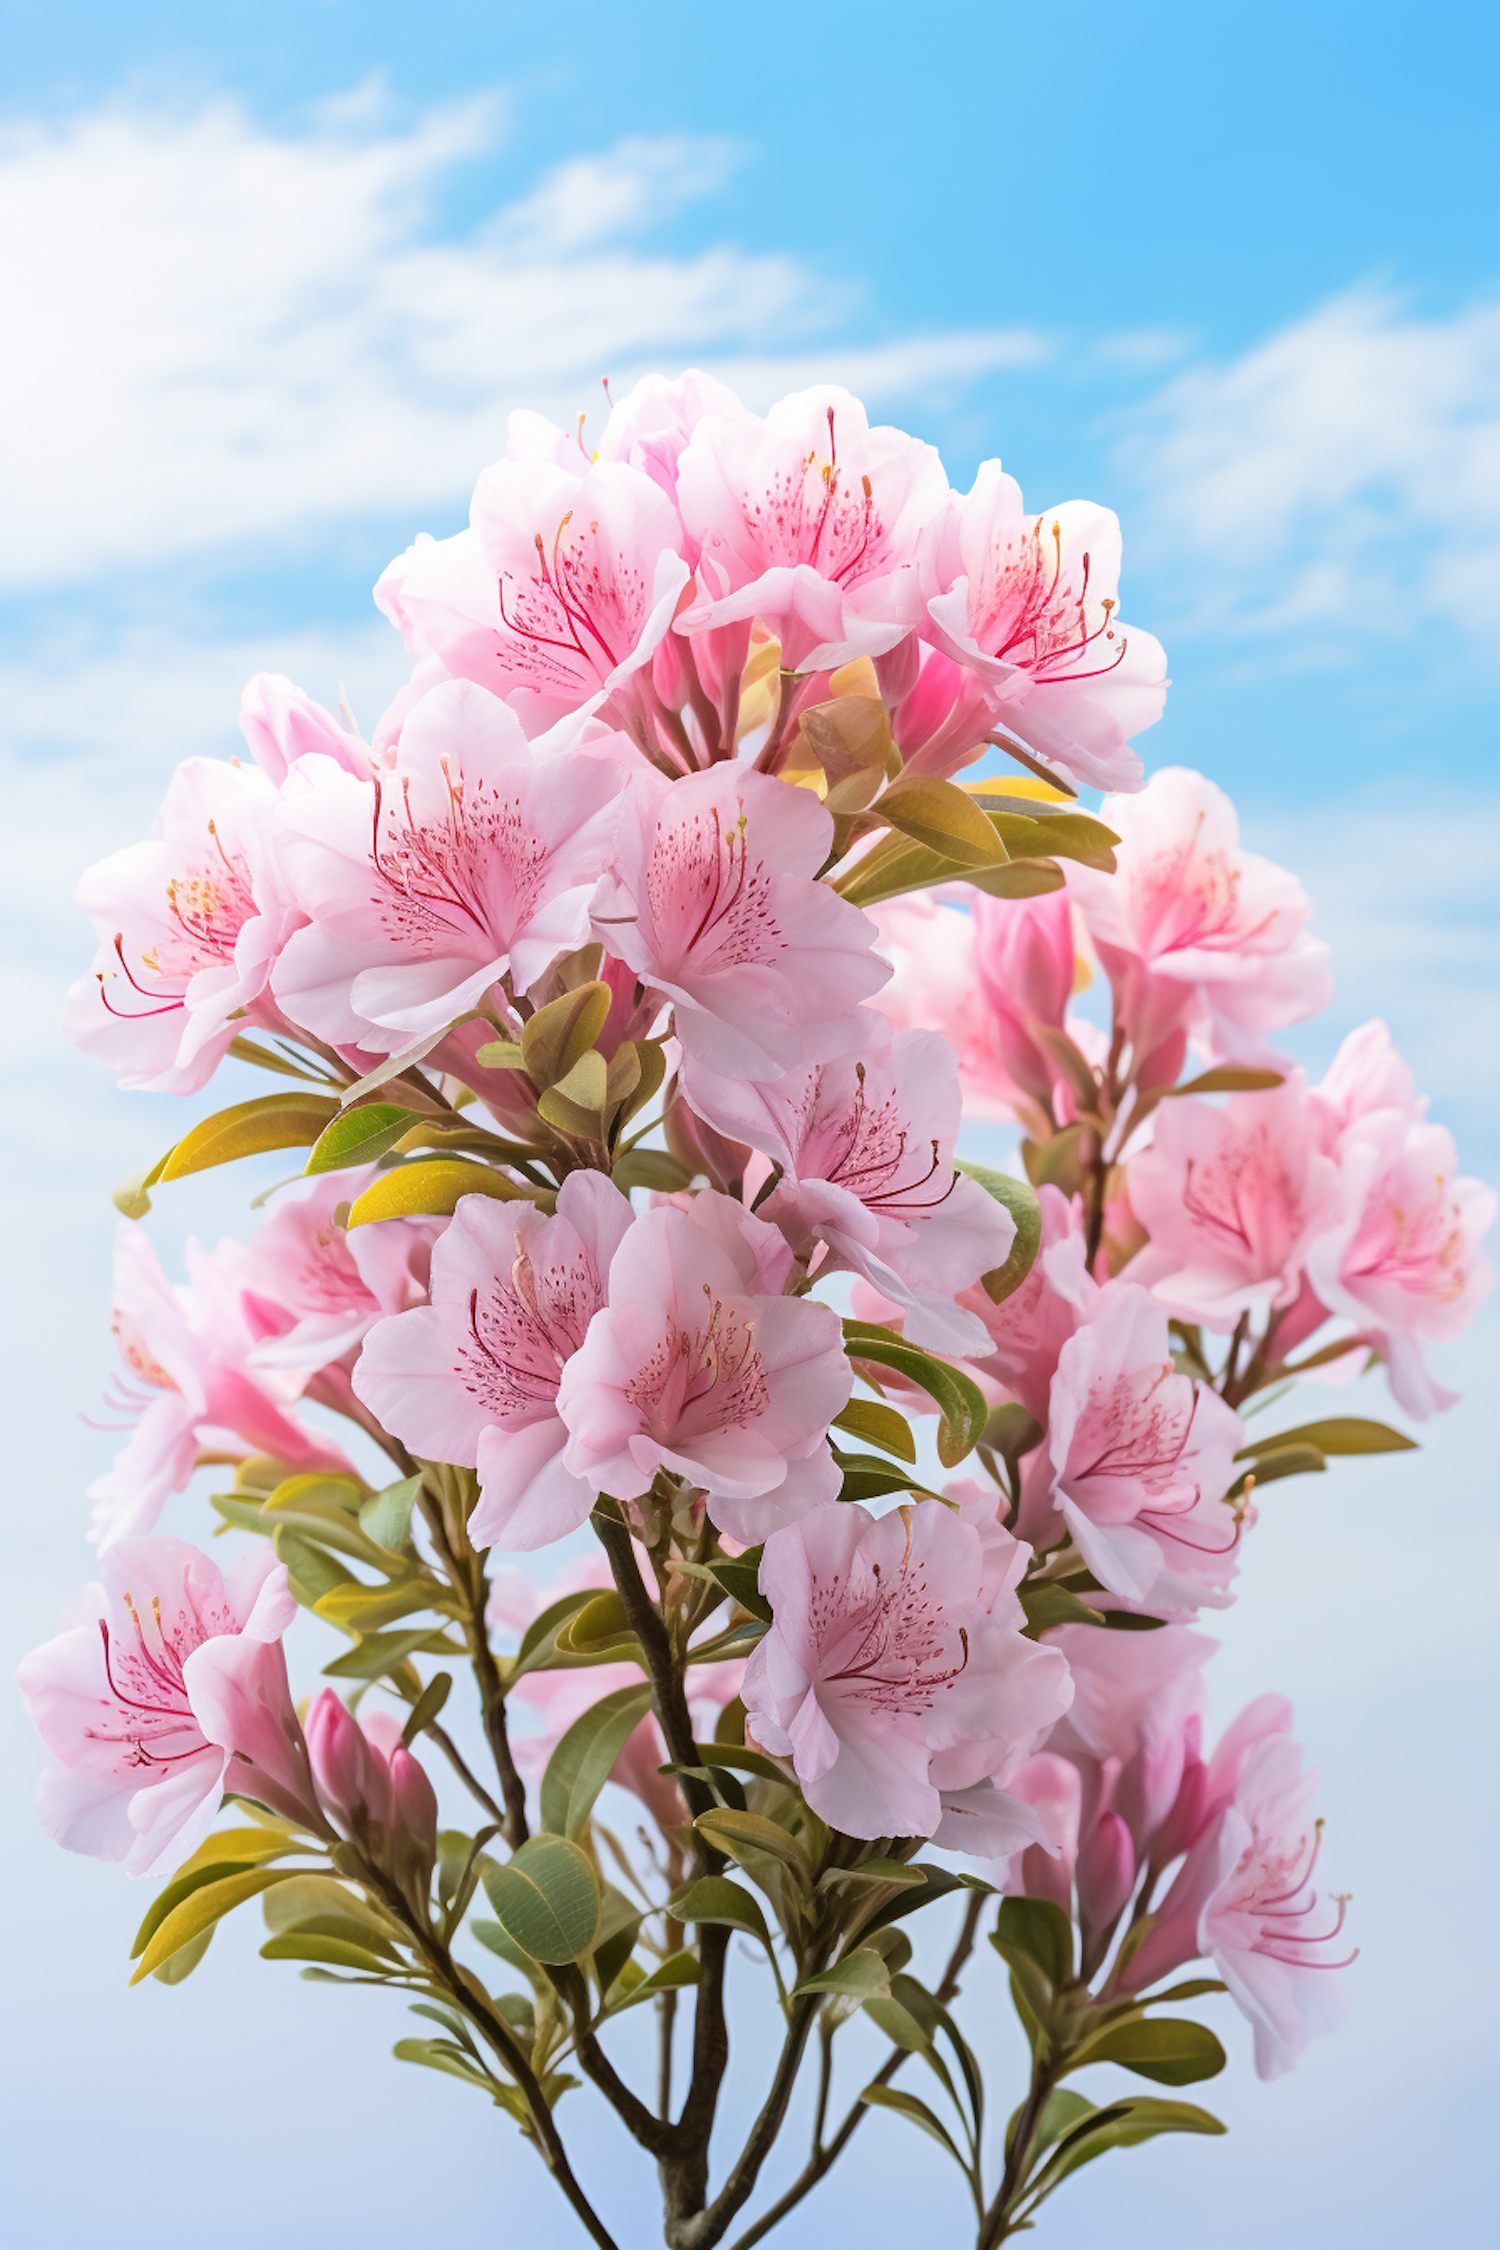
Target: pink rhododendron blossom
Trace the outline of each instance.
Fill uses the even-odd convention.
[[[1294,1304],[1313,1243],[1339,1225],[1345,1204],[1338,1166],[1323,1151],[1319,1116],[1299,1071],[1271,1090],[1233,1096],[1222,1109],[1194,1097],[1164,1102],[1153,1118],[1153,1143],[1131,1158],[1127,1170],[1130,1204],[1150,1240],[1131,1265],[1132,1278],[1149,1287],[1169,1311],[1188,1321],[1228,1333],[1242,1311],[1262,1303],[1278,1309]]]
[[[761,1084],[723,1079],[689,1064],[684,1079],[689,1101],[722,1131],[748,1141],[783,1168],[781,1182],[757,1210],[780,1228],[800,1258],[825,1244],[834,1261],[862,1275],[905,1311],[904,1334],[923,1347],[958,1353],[984,1348],[986,1331],[977,1317],[954,1305],[955,1296],[1004,1263],[1016,1235],[1012,1216],[975,1182],[953,1171],[962,1105],[953,1050],[937,1032],[906,1031],[892,1038],[883,1018],[867,1013],[868,1032],[860,1052]]]
[[[349,724],[344,724],[283,675],[259,673],[246,685],[241,701],[240,726],[257,765],[278,787],[300,759],[313,755],[330,757],[348,773],[368,779],[374,768],[372,753]]]
[[[277,1813],[327,1833],[313,1791],[306,1748],[291,1702],[280,1641],[296,1610],[284,1569],[266,1546],[243,1557],[227,1583],[211,1560],[181,1541],[158,1538],[122,1541],[103,1560],[104,1583],[80,1597],[81,1620],[24,1660],[16,1677],[31,1718],[58,1764],[44,1775],[37,1798],[44,1826],[65,1848],[123,1862],[131,1875],[168,1875],[183,1863],[207,1836],[227,1790],[254,1798]]]
[[[338,1208],[355,1200],[378,1175],[373,1167],[326,1175],[302,1193],[281,1199],[252,1239],[244,1272],[245,1317],[262,1338],[248,1356],[252,1367],[317,1370],[346,1357],[379,1318],[407,1310],[425,1299],[431,1248],[441,1222],[430,1219],[394,1219],[350,1231],[336,1221]]]
[[[969,1354],[973,1370],[1023,1405],[1038,1424],[1045,1424],[1051,1385],[1063,1344],[1075,1332],[1093,1290],[1085,1269],[1086,1248],[1071,1205],[1058,1189],[1048,1184],[1040,1188],[1041,1238],[1038,1254],[1021,1286],[996,1307],[981,1290],[970,1291],[964,1302],[983,1322],[989,1343],[985,1352]]]
[[[469,1526],[476,1545],[528,1549],[561,1537],[586,1520],[598,1487],[562,1457],[569,1433],[559,1415],[559,1382],[605,1300],[611,1263],[632,1222],[628,1199],[601,1174],[580,1171],[565,1179],[550,1219],[528,1204],[465,1196],[432,1251],[431,1304],[378,1323],[367,1336],[352,1379],[357,1397],[418,1456],[478,1469],[481,1492]]]
[[[1415,1122],[1426,1114],[1426,1099],[1417,1097],[1412,1073],[1393,1046],[1386,1024],[1375,1018],[1347,1035],[1315,1091],[1319,1112],[1325,1123],[1325,1139],[1329,1154],[1336,1154],[1341,1135],[1376,1110],[1396,1110]]]
[[[1028,519],[1019,487],[994,460],[982,464],[973,489],[941,524],[930,567],[942,589],[927,601],[928,631],[939,648],[988,687],[989,720],[1076,781],[1106,789],[1138,789],[1143,769],[1128,740],[1160,717],[1166,689],[1166,655],[1152,635],[1121,624],[1117,615],[1121,541],[1118,519],[1107,509],[1075,501]]]
[[[726,764],[669,784],[652,774],[637,777],[622,812],[613,869],[594,904],[595,928],[607,947],[673,1003],[676,1034],[686,1053],[726,1077],[774,1078],[797,1066],[847,1051],[862,1035],[857,1006],[887,980],[890,968],[873,952],[874,924],[814,878],[832,846],[833,819],[809,791]]]
[[[189,1244],[189,1288],[175,1288],[167,1281],[148,1235],[123,1221],[116,1236],[112,1324],[125,1370],[106,1399],[109,1408],[132,1433],[110,1470],[90,1484],[89,1497],[95,1502],[93,1536],[102,1547],[151,1528],[169,1492],[184,1489],[202,1453],[267,1454],[295,1469],[348,1468],[339,1447],[306,1429],[288,1410],[301,1381],[255,1368],[252,1360],[261,1333],[245,1297],[248,1255],[231,1242],[213,1255]]]
[[[992,1012],[978,973],[976,947],[977,925],[971,911],[922,893],[880,905],[873,914],[881,953],[892,964],[894,974],[874,1003],[898,1029],[939,1029],[954,1048],[967,1116],[985,1119],[1010,1119],[1017,1087],[1001,1062]]]
[[[294,1021],[334,1044],[358,1043],[395,1052],[444,1030],[508,972],[518,993],[537,981],[557,955],[585,941],[589,900],[608,852],[624,772],[606,759],[563,756],[528,744],[514,715],[485,689],[455,680],[434,688],[407,717],[393,766],[365,784],[323,759],[303,760],[283,793],[280,856],[288,883],[310,921],[282,952],[274,982],[279,1002]]]
[[[116,1071],[125,1087],[190,1094],[206,1084],[235,1035],[260,1023],[285,1028],[265,988],[280,945],[297,920],[280,880],[270,844],[276,792],[264,775],[235,763],[196,758],[179,765],[154,825],[153,838],[111,855],[86,873],[76,893],[101,942],[94,969],[71,988],[63,1022],[79,1050]]]
[[[563,1371],[557,1407],[571,1434],[564,1465],[589,1488],[629,1501],[646,1492],[660,1469],[670,1470],[705,1492],[713,1522],[736,1538],[753,1541],[837,1491],[840,1477],[827,1443],[828,1426],[847,1401],[853,1384],[838,1316],[828,1307],[779,1294],[791,1268],[791,1253],[777,1231],[727,1198],[703,1190],[687,1211],[663,1207],[636,1221],[614,1256],[606,1306]]]
[[[1058,1071],[1036,1036],[1039,1030],[1063,1031],[1077,971],[1072,902],[1066,890],[1027,899],[999,900],[976,893],[973,905],[975,965],[980,992],[987,1007],[995,1054],[1006,1077],[1043,1105],[1050,1104]]]
[[[1265,1034],[1304,1019],[1326,1005],[1333,992],[1325,945],[1306,934],[1310,903],[1296,879],[1267,859],[1241,849],[1235,808],[1216,786],[1188,768],[1163,768],[1138,795],[1105,799],[1099,817],[1120,836],[1115,874],[1069,863],[1068,883],[1114,991],[1116,1010],[1140,1062],[1183,1027],[1203,1035],[1219,1055],[1249,1063],[1266,1058]]]
[[[698,601],[677,620],[677,631],[688,633],[757,617],[776,630],[787,670],[821,671],[889,649],[918,623],[923,609],[917,555],[923,535],[949,504],[948,482],[935,449],[892,428],[870,428],[862,405],[842,389],[827,386],[790,395],[763,419],[745,411],[702,418],[677,461],[677,494],[684,525],[698,547]]]
[[[1423,1343],[1451,1339],[1462,1332],[1489,1290],[1493,1275],[1477,1246],[1495,1214],[1495,1193],[1478,1180],[1458,1176],[1456,1151],[1449,1132],[1398,1107],[1370,1111],[1348,1127],[1337,1144],[1343,1196],[1343,1213],[1308,1250],[1308,1277],[1320,1300],[1332,1312],[1346,1317],[1383,1353],[1395,1399],[1410,1413],[1422,1417],[1454,1403],[1457,1396],[1436,1383],[1424,1364]]]
[[[1054,1507],[1060,1512],[1090,1571],[1105,1589],[1134,1603],[1187,1607],[1228,1601],[1224,1584],[1238,1536],[1235,1518],[1223,1499],[1235,1477],[1234,1456],[1244,1437],[1244,1424],[1211,1387],[1174,1370],[1166,1310],[1135,1283],[1121,1278],[1100,1286],[1083,1281],[1086,1316],[1061,1348],[1048,1399],[1046,1453]]]
[[[986,1564],[979,1532],[935,1500],[875,1518],[857,1504],[828,1503],[768,1539],[759,1579],[776,1621],[750,1657],[743,1690],[750,1737],[774,1755],[790,1758],[808,1803],[841,1832],[858,1837],[926,1836],[991,1855],[1046,1836],[1033,1814],[1006,1793],[1006,1784],[1067,1706],[1072,1691],[1064,1658],[1022,1636],[1019,1602]]]

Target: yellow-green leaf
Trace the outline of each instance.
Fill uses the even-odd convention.
[[[1010,855],[994,824],[966,792],[952,783],[927,776],[914,776],[897,781],[880,799],[874,810],[889,824],[921,845],[965,866],[990,867],[1004,864]]]
[[[524,1026],[520,1043],[524,1067],[539,1089],[559,1084],[594,1046],[608,1016],[613,997],[609,985],[598,981],[584,984],[539,1009]]]
[[[835,1418],[835,1426],[879,1447],[910,1465],[915,1465],[917,1455],[914,1435],[906,1418],[895,1409],[884,1402],[854,1399]]]
[[[351,1206],[348,1228],[397,1217],[451,1214],[464,1195],[479,1194],[502,1200],[524,1199],[527,1191],[489,1166],[450,1158],[414,1161],[382,1173]]]
[[[314,1145],[339,1110],[336,1099],[290,1090],[243,1102],[200,1122],[176,1143],[161,1166],[160,1178],[165,1181],[251,1155],[284,1148]]]
[[[292,1879],[296,1871],[264,1867],[228,1875],[224,1880],[207,1883],[194,1890],[166,1915],[145,1947],[130,1979],[133,1985],[152,1973],[160,1964],[240,1904],[277,1883]]]

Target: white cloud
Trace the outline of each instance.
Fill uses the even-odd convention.
[[[623,384],[650,363],[745,361],[753,390],[784,388],[810,343],[847,319],[855,299],[790,257],[718,245],[688,255],[642,249],[641,232],[722,184],[737,154],[725,141],[674,134],[567,160],[463,239],[442,239],[431,227],[434,203],[456,167],[494,146],[503,114],[496,96],[429,112],[403,131],[364,95],[322,112],[301,136],[275,136],[226,99],[183,114],[114,106],[0,137],[0,300],[6,305],[8,425],[25,439],[11,448],[0,580],[58,586],[248,538],[292,543],[310,530],[391,510],[452,518],[503,439],[505,411],[523,402],[566,417],[598,399],[601,375]],[[879,401],[1037,358],[1040,339],[996,330],[938,335],[840,359]],[[764,337],[785,338],[790,357],[764,355]]]
[[[1500,598],[1500,305],[1484,302],[1446,316],[1420,317],[1397,297],[1366,289],[1340,296],[1227,364],[1194,367],[1173,379],[1129,421],[1121,459],[1139,487],[1140,545],[1177,595],[1187,625],[1333,649],[1440,628],[1493,645],[1493,621]]]

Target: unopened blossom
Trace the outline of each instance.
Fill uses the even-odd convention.
[[[1062,1346],[1048,1396],[1045,1457],[1053,1507],[1060,1513],[1089,1569],[1106,1590],[1131,1602],[1175,1609],[1228,1601],[1226,1585],[1238,1539],[1236,1521],[1223,1499],[1236,1475],[1234,1457],[1245,1436],[1239,1416],[1207,1385],[1178,1372],[1172,1362],[1166,1310],[1133,1281],[1118,1278],[1101,1287],[1084,1280],[1084,1317]]]
[[[563,1183],[552,1218],[525,1202],[465,1196],[432,1252],[429,1304],[378,1323],[367,1336],[352,1379],[358,1398],[419,1457],[477,1469],[481,1491],[469,1528],[476,1545],[529,1549],[563,1536],[586,1520],[599,1487],[562,1458],[570,1434],[558,1414],[560,1381],[606,1298],[611,1263],[631,1224],[630,1202],[602,1174],[579,1170]]]
[[[1425,1366],[1424,1345],[1460,1335],[1488,1292],[1494,1275],[1478,1244],[1494,1217],[1497,1198],[1485,1183],[1459,1175],[1452,1136],[1443,1128],[1396,1107],[1371,1110],[1347,1127],[1336,1145],[1344,1208],[1338,1218],[1310,1247],[1307,1276],[1322,1305],[1353,1322],[1361,1336],[1377,1346],[1386,1362],[1393,1395],[1408,1412],[1421,1417],[1454,1403],[1457,1396],[1437,1383]]]
[[[865,1010],[866,1036],[859,1052],[760,1084],[721,1078],[690,1066],[684,1075],[688,1099],[721,1131],[747,1141],[782,1168],[781,1180],[757,1211],[780,1228],[800,1258],[824,1244],[833,1262],[860,1274],[904,1310],[904,1334],[922,1347],[957,1353],[985,1348],[983,1322],[954,1303],[955,1297],[1004,1263],[1016,1236],[1013,1218],[980,1185],[954,1171],[953,1153],[961,1122],[962,1102],[953,1050],[939,1032],[905,1031],[892,1038],[884,1018]]]
[[[427,1218],[396,1219],[351,1230],[338,1223],[339,1206],[351,1203],[378,1176],[373,1166],[325,1175],[297,1195],[281,1198],[252,1238],[243,1272],[245,1316],[260,1337],[249,1357],[252,1367],[319,1370],[351,1353],[377,1319],[407,1310],[424,1301],[432,1243],[440,1222]]]
[[[832,845],[833,820],[810,791],[726,763],[670,784],[650,773],[635,777],[622,809],[612,871],[593,904],[595,930],[608,949],[673,1003],[676,1036],[689,1056],[726,1077],[773,1078],[803,1064],[848,1051],[862,1035],[857,1009],[891,974],[873,950],[874,924],[815,878]]]
[[[395,1052],[445,1031],[507,973],[517,993],[535,983],[557,956],[586,940],[588,902],[609,849],[624,772],[605,758],[553,756],[528,744],[513,713],[486,690],[465,680],[434,687],[406,718],[394,763],[365,784],[324,759],[303,760],[282,793],[279,851],[286,879],[309,922],[281,954],[275,978],[276,997],[294,1021],[334,1044],[358,1043]]]
[[[564,1368],[556,1404],[571,1434],[563,1464],[591,1490],[629,1501],[645,1494],[662,1469],[704,1491],[716,1526],[749,1543],[836,1493],[841,1478],[828,1446],[828,1427],[851,1395],[852,1379],[838,1317],[829,1307],[781,1294],[793,1260],[781,1234],[728,1198],[703,1190],[688,1209],[660,1208],[637,1220],[615,1254],[609,1277],[609,1300]]]
[[[306,1719],[305,1734],[313,1779],[321,1807],[341,1835],[355,1843],[373,1864],[387,1872],[416,1899],[425,1899],[436,1855],[438,1810],[435,1793],[423,1767],[403,1743],[401,1722],[388,1712],[369,1712],[356,1718],[333,1689],[325,1689],[314,1701]]]
[[[235,1036],[260,1024],[284,1028],[266,987],[280,945],[297,920],[277,870],[270,843],[276,791],[262,773],[235,763],[194,757],[177,767],[148,841],[125,847],[88,870],[76,895],[93,924],[100,946],[92,970],[70,990],[63,1022],[79,1050],[114,1070],[125,1087],[191,1094],[207,1083]]]
[[[265,673],[255,674],[241,694],[240,727],[257,765],[278,787],[300,759],[310,756],[327,756],[351,774],[368,779],[374,765],[371,752],[350,724],[345,724],[284,675]]]
[[[1237,815],[1228,797],[1205,777],[1186,768],[1160,769],[1137,795],[1106,798],[1099,817],[1118,834],[1115,874],[1070,864],[1067,881],[1113,989],[1117,1018],[1128,1034],[1138,1064],[1183,1028],[1202,1035],[1224,1058],[1250,1063],[1266,1060],[1266,1034],[1303,1020],[1326,1005],[1332,992],[1327,946],[1307,934],[1310,901],[1292,874],[1240,846]]]
[[[948,482],[935,449],[893,428],[869,426],[862,404],[838,387],[824,386],[790,395],[762,418],[742,410],[700,419],[677,462],[677,498],[686,531],[698,548],[697,599],[677,620],[677,631],[690,635],[735,621],[763,620],[780,638],[783,667],[794,672],[826,670],[889,649],[921,620],[923,595],[917,560],[923,536],[949,504]]]
[[[183,1490],[202,1454],[269,1455],[293,1469],[349,1467],[338,1446],[304,1426],[290,1410],[303,1379],[255,1366],[255,1348],[263,1331],[245,1297],[250,1275],[247,1253],[231,1242],[212,1254],[188,1245],[189,1286],[176,1289],[168,1282],[149,1238],[138,1226],[123,1221],[117,1233],[111,1319],[123,1367],[105,1401],[117,1427],[131,1432],[114,1465],[87,1488],[95,1504],[92,1536],[102,1547],[151,1529],[169,1492]]]
[[[1261,1304],[1280,1309],[1294,1304],[1314,1242],[1339,1227],[1346,1208],[1339,1168],[1324,1151],[1320,1117],[1300,1072],[1293,1072],[1277,1088],[1232,1096],[1222,1109],[1198,1098],[1168,1100],[1154,1113],[1152,1144],[1131,1158],[1127,1170],[1130,1204],[1150,1240],[1131,1263],[1131,1278],[1149,1287],[1168,1310],[1187,1321],[1228,1333],[1242,1312]]]
[[[928,601],[926,630],[940,650],[988,689],[986,718],[1073,780],[1103,789],[1138,789],[1143,769],[1128,740],[1159,718],[1165,699],[1167,659],[1152,635],[1122,624],[1117,610],[1122,535],[1111,510],[1075,501],[1028,517],[1018,484],[992,460],[982,465],[972,491],[959,501],[935,538],[929,571],[940,589]]]
[[[1005,1786],[1066,1707],[1072,1691],[1064,1658],[1022,1636],[1019,1606],[973,1527],[936,1500],[875,1517],[858,1504],[828,1503],[768,1539],[759,1577],[775,1621],[750,1658],[744,1685],[748,1739],[791,1761],[808,1803],[842,1833],[863,1838],[922,1836],[992,1856],[1045,1837],[1045,1830]]]
[[[977,893],[974,900],[974,959],[980,990],[988,1010],[996,1055],[1008,1078],[1039,1102],[1051,1105],[1058,1069],[1037,1034],[1064,1031],[1077,970],[1073,904],[1066,890],[1027,899],[1003,900]]]
[[[104,1584],[84,1590],[68,1630],[23,1660],[16,1677],[33,1723],[58,1763],[43,1775],[37,1801],[46,1830],[66,1848],[121,1862],[132,1875],[169,1875],[187,1859],[210,1831],[226,1791],[252,1797],[274,1812],[327,1833],[313,1790],[306,1747],[291,1701],[280,1642],[296,1610],[284,1569],[266,1546],[244,1556],[227,1582],[213,1562],[183,1541],[156,1538],[122,1541],[103,1559]]]

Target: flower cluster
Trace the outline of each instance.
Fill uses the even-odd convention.
[[[955,494],[934,451],[823,387],[755,415],[712,378],[644,381],[611,412],[598,443],[521,414],[456,537],[416,540],[375,589],[415,662],[369,738],[279,677],[252,681],[240,714],[251,762],[190,759],[171,781],[153,838],[101,863],[80,887],[99,953],[67,1002],[72,1036],[134,1088],[195,1095],[227,1058],[274,1084],[193,1126],[119,1193],[111,1415],[127,1442],[90,1491],[103,1578],[19,1678],[50,1754],[41,1815],[59,1842],[171,1880],[142,1926],[139,1973],[186,1974],[221,1915],[261,1894],[276,1957],[406,1990],[449,2035],[396,2050],[485,2089],[535,2140],[592,2239],[611,2240],[564,2152],[553,2112],[581,2072],[661,2168],[672,2244],[715,2243],[754,2191],[766,2128],[711,2194],[707,2150],[723,2077],[725,1948],[738,1930],[769,1956],[785,2026],[771,2137],[810,2039],[866,2008],[904,2056],[925,2051],[956,2102],[983,2245],[1017,2231],[1073,2165],[1121,2138],[1218,2126],[1192,2105],[1053,2094],[1092,2060],[1183,2086],[1223,2064],[1213,2032],[1154,2013],[1189,1960],[1248,2016],[1264,2076],[1337,2018],[1347,1954],[1286,1705],[1263,1698],[1205,1756],[1200,1612],[1228,1610],[1263,1486],[1337,1455],[1411,1443],[1346,1414],[1261,1434],[1257,1395],[1378,1365],[1411,1416],[1450,1403],[1425,1360],[1479,1302],[1490,1194],[1464,1178],[1379,1023],[1352,1035],[1316,1086],[1275,1051],[1274,1036],[1327,1002],[1329,970],[1294,878],[1240,846],[1232,807],[1198,774],[1144,771],[1130,742],[1163,707],[1164,653],[1119,617],[1116,519],[1082,502],[1031,516],[997,462]],[[1033,2047],[1033,2084],[991,2190],[971,2053],[947,2011],[987,1912]],[[174,1287],[140,1227],[152,1190],[235,1157],[301,1151],[248,1244],[193,1247]],[[211,1466],[221,1527],[252,1541],[228,1576],[156,1521]],[[658,2003],[661,2100],[628,2087],[600,2043],[611,2016]],[[913,1978],[902,1919],[959,1892],[965,1919],[939,1992]],[[312,1707],[294,1706],[281,1641],[299,1608],[339,1639]],[[1020,1139],[1014,1178],[959,1156],[965,1117],[1006,1121]],[[672,2113],[675,2010],[690,1986],[698,2016],[684,2106]],[[483,1818],[439,1831],[435,1757]],[[473,1940],[528,1981],[500,1996],[456,1949]],[[568,1543],[550,1589],[506,1558]],[[605,1827],[606,1783],[628,1792],[636,1835]],[[452,1718],[453,1670],[468,1665],[474,1707]],[[934,2058],[941,2029],[972,2100]],[[1105,1021],[1075,1005],[1097,974]]]

